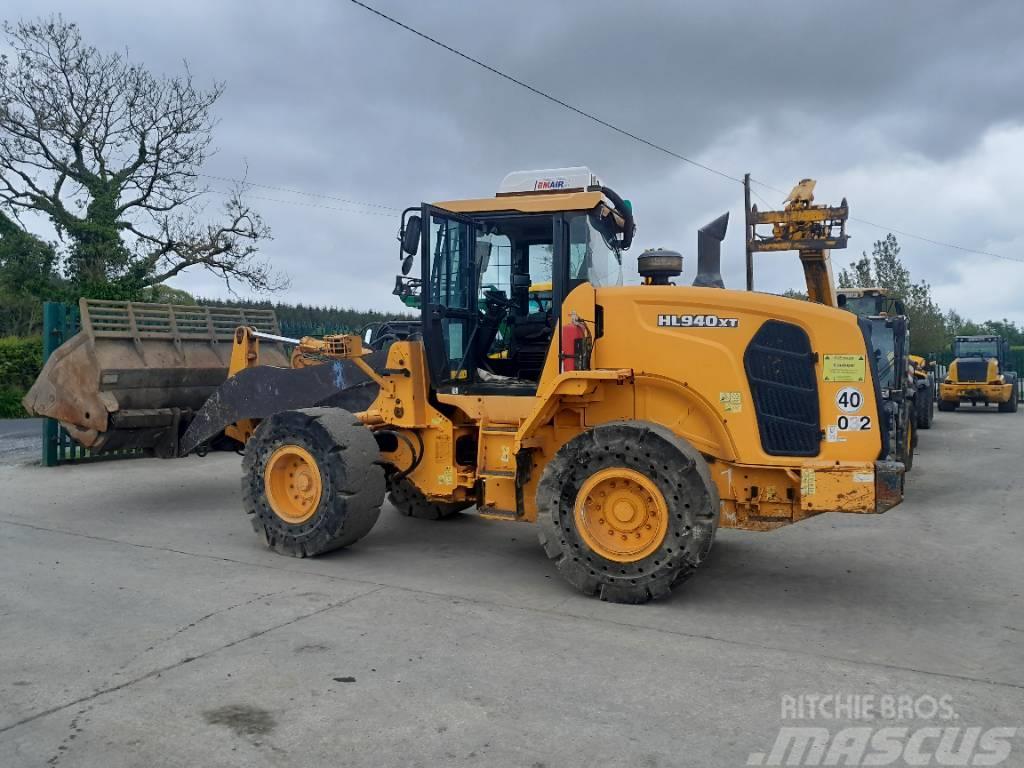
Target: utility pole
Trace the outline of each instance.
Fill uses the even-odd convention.
[[[750,173],[744,173],[744,194],[746,261],[746,291],[753,291],[753,259],[751,245],[753,238],[753,226],[751,220],[751,206]]]

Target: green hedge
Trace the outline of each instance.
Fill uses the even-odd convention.
[[[40,337],[28,338],[7,337],[0,339],[0,418],[18,418],[27,416],[20,401],[37,376],[42,366],[42,343]]]

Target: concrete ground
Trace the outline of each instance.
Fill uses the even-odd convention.
[[[0,466],[0,766],[552,766],[742,766],[772,747],[782,721],[781,697],[819,694],[948,697],[961,726],[1020,727],[1024,708],[1024,474],[1022,470],[1024,414],[938,413],[933,430],[923,433],[906,503],[881,517],[823,516],[774,533],[722,532],[706,567],[667,601],[636,607],[605,604],[578,594],[558,577],[541,552],[531,527],[464,516],[438,523],[405,519],[386,507],[376,530],[352,549],[303,562],[264,551],[240,510],[238,456],[126,461],[68,467]],[[1005,765],[1024,765],[1024,743],[1018,738]],[[850,720],[802,722],[835,730]]]

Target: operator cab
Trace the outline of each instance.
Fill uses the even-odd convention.
[[[852,312],[860,317],[885,316],[898,316],[906,314],[904,302],[900,299],[890,295],[887,289],[874,287],[866,288],[841,288],[837,290],[837,299],[838,307]]]
[[[585,282],[598,286],[622,284],[622,254],[632,240],[633,222],[629,206],[584,167],[514,173],[504,179],[495,198],[425,204],[402,214],[403,271],[409,272],[411,255],[421,252],[420,278],[400,278],[395,293],[416,298],[421,308],[426,351],[433,385],[440,393],[534,395],[557,327],[562,301],[576,287]]]
[[[984,360],[996,358],[1001,366],[1004,365],[1008,356],[1009,344],[1006,340],[994,335],[977,335],[975,336],[957,336],[954,341],[953,348],[954,357],[960,359],[979,359]]]

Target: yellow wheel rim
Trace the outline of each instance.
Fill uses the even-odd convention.
[[[597,472],[584,483],[577,496],[574,516],[577,530],[588,547],[603,558],[616,562],[629,563],[641,560],[657,550],[664,540],[668,527],[668,507],[662,494],[653,481],[636,471],[624,468],[608,468]]]
[[[264,473],[265,488],[269,505],[275,514],[289,524],[302,524],[313,516],[320,503],[322,492],[322,478],[317,462],[309,451],[297,445],[283,445],[274,451],[267,462]]]

